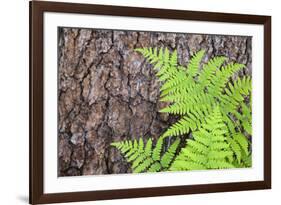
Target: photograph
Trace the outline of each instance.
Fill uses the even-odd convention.
[[[271,189],[271,16],[238,12],[234,13],[165,8],[153,8],[126,6],[57,2],[33,1],[29,3],[30,20],[29,79],[29,186],[29,202],[33,204],[58,203],[161,196]]]
[[[281,3],[271,0],[254,2],[250,0],[210,1],[156,0],[27,0],[9,0],[1,5],[1,66],[1,101],[2,129],[1,194],[0,205],[79,204],[90,205],[242,205],[248,202],[254,205],[280,203],[281,181],[280,145],[281,141],[279,127],[281,115],[281,68],[280,47],[277,40],[281,41]]]
[[[246,169],[252,167],[252,68],[252,42],[252,36],[199,33],[186,33],[154,31],[115,30],[95,28],[58,27],[57,58],[57,83],[58,122],[57,127],[58,153],[58,177],[93,175],[122,174],[164,172],[182,172],[227,169]]]

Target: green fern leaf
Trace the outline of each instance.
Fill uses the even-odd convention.
[[[162,149],[163,142],[163,138],[161,136],[158,140],[154,149],[152,152],[152,158],[154,161],[158,161],[160,160],[160,156]]]
[[[239,144],[241,148],[244,152],[247,156],[249,152],[248,150],[249,142],[246,137],[242,134],[241,133],[237,133],[233,135],[233,139]]]
[[[148,170],[148,172],[157,172],[161,171],[162,166],[161,165],[159,162],[154,162],[156,163],[152,164]]]
[[[152,139],[150,138],[147,140],[146,145],[140,137],[139,141],[135,140],[133,142],[128,140],[123,141],[119,142],[114,142],[110,144],[117,148],[125,157],[127,161],[131,163],[131,167],[134,173],[138,173],[147,171],[148,172],[156,172],[166,170],[168,169],[175,156],[178,147],[180,143],[180,139],[176,139],[176,140],[168,149],[168,150],[161,155],[162,148],[163,144],[163,137],[160,137],[157,141],[155,147],[153,147]]]
[[[152,140],[153,139],[149,138],[146,144],[145,150],[145,154],[148,156],[151,156],[152,152]]]
[[[161,163],[162,167],[167,168],[168,168],[174,157],[177,149],[180,142],[179,138],[178,140],[177,138],[176,140],[169,148],[166,153],[162,156],[161,161]]]
[[[179,169],[181,170],[206,169],[215,169],[230,168],[235,167],[228,160],[233,154],[229,147],[229,146],[224,135],[227,131],[227,126],[223,123],[223,119],[218,106],[216,107],[212,113],[207,117],[206,121],[198,131],[194,132],[194,139],[191,140],[187,140],[187,145],[182,149],[180,153],[175,160],[170,169],[173,170]]]
[[[205,51],[203,50],[200,51],[193,55],[189,63],[187,68],[187,72],[188,76],[193,77],[195,77],[198,72],[198,69],[201,61],[205,53]]]
[[[119,149],[126,159],[134,165],[133,171],[138,172],[149,171],[153,172],[167,169],[174,170],[213,169],[217,168],[246,167],[250,164],[249,156],[251,156],[247,136],[252,134],[251,89],[251,78],[248,76],[242,77],[236,77],[235,80],[230,81],[235,73],[244,68],[244,65],[235,63],[224,64],[227,59],[222,56],[214,57],[201,67],[201,61],[205,53],[204,49],[196,53],[189,61],[187,68],[178,65],[177,60],[177,50],[170,53],[167,48],[139,48],[135,50],[140,53],[153,65],[156,71],[156,75],[162,83],[160,90],[161,101],[168,102],[171,104],[159,111],[170,114],[180,115],[180,119],[169,127],[153,146],[152,140],[148,140],[145,146],[142,140],[131,142],[113,143],[114,146]],[[186,147],[182,148],[180,154],[173,160],[176,153],[173,143],[169,149],[163,149],[164,138],[170,136],[186,136],[190,133],[194,138],[187,140]],[[163,150],[168,150],[162,155]],[[175,143],[175,147],[180,146]]]

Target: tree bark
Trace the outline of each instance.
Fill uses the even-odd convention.
[[[146,62],[143,56],[133,50],[134,48],[145,47],[166,47],[171,51],[177,49],[178,55],[178,61],[180,65],[186,66],[191,56],[200,49],[206,49],[206,54],[202,62],[206,62],[211,58],[218,55],[228,56],[228,62],[233,61],[245,64],[246,68],[238,75],[251,75],[252,67],[252,54],[251,37],[243,36],[230,36],[150,32],[119,31],[87,29],[59,28],[58,63],[58,141],[59,145],[58,154],[59,165],[58,176],[92,175],[99,174],[124,173],[131,172],[129,166],[117,150],[109,145],[114,141],[152,137],[156,139],[178,118],[157,112],[168,104],[159,102],[160,85],[150,64]]]

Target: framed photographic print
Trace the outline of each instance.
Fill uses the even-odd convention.
[[[30,203],[34,204],[173,195],[261,189],[271,189],[271,16],[265,16],[142,8],[66,3],[30,1]]]

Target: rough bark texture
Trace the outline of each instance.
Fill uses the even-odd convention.
[[[245,64],[247,66],[239,75],[251,75],[252,64],[251,51],[251,37],[166,33],[154,32],[139,32],[64,28],[59,28],[59,54],[58,59],[59,63],[58,74],[59,78],[58,91],[58,104],[59,108],[58,115],[58,134],[59,150],[58,155],[59,165],[58,176],[65,176],[88,175],[132,172],[128,165],[117,150],[109,146],[111,142],[127,139],[135,139],[141,136],[146,139],[150,136],[154,138],[159,137],[171,123],[175,121],[175,117],[157,112],[166,105],[159,101],[159,83],[152,68],[139,53],[134,52],[134,48],[143,47],[166,47],[171,50],[178,49],[179,64],[186,65],[193,54],[201,49],[206,49],[206,55],[203,60],[204,62],[216,55],[223,55],[228,57],[230,61],[234,61]]]

